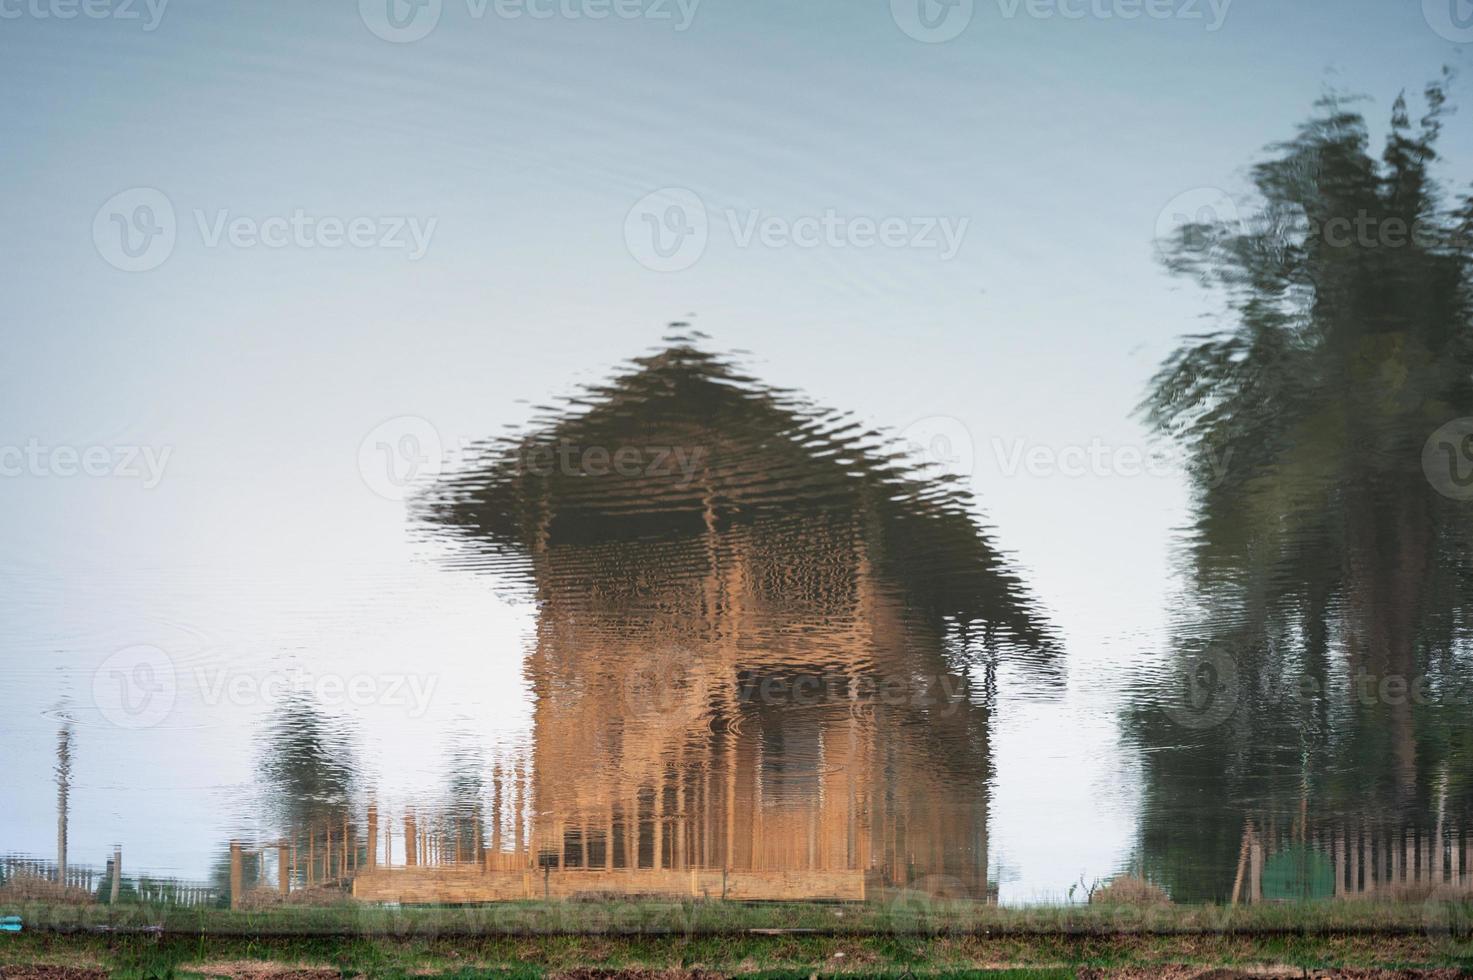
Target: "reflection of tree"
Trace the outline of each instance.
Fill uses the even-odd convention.
[[[304,697],[292,697],[273,713],[260,740],[259,779],[266,791],[269,816],[289,839],[308,832],[313,828],[342,828],[357,788],[357,762],[350,734]]]
[[[449,752],[446,814],[449,826],[444,827],[441,851],[449,859],[460,861],[475,861],[480,859],[485,832],[484,803],[486,762],[477,746],[465,738]]]
[[[1149,713],[1133,719],[1148,752],[1147,816],[1166,813],[1173,801],[1192,799],[1192,813],[1241,814],[1242,801],[1325,793],[1340,801],[1425,802],[1429,769],[1440,769],[1449,747],[1432,711],[1357,695],[1355,676],[1450,676],[1470,587],[1468,506],[1443,497],[1430,486],[1421,458],[1430,435],[1453,417],[1473,414],[1473,344],[1469,296],[1473,202],[1451,211],[1430,168],[1443,116],[1444,82],[1426,89],[1427,112],[1414,126],[1405,98],[1398,98],[1381,160],[1369,155],[1366,121],[1343,100],[1326,99],[1299,132],[1252,171],[1262,206],[1241,224],[1222,222],[1184,227],[1170,252],[1168,266],[1222,292],[1234,323],[1222,332],[1192,338],[1166,360],[1143,407],[1151,424],[1187,450],[1195,494],[1195,521],[1188,544],[1193,613],[1183,617],[1180,634],[1183,661],[1200,659],[1202,645],[1217,644],[1236,659],[1238,707],[1226,723],[1196,733]],[[1191,845],[1232,858],[1238,828],[1209,818]],[[1148,851],[1172,835],[1147,819]]]

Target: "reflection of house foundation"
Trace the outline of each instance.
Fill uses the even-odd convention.
[[[804,530],[805,546],[793,551],[773,546],[766,530],[748,527],[681,546],[661,545],[662,555],[638,554],[646,545],[623,542],[601,557],[623,568],[681,568],[677,582],[650,577],[643,587],[659,592],[660,616],[635,618],[627,597],[606,586],[575,586],[571,603],[547,595],[528,669],[537,699],[530,775],[492,778],[489,847],[432,868],[386,869],[358,876],[354,894],[367,900],[486,901],[607,892],[761,899],[861,899],[878,887],[918,887],[959,895],[987,897],[986,710],[969,698],[965,678],[948,672],[938,638],[905,617],[903,606],[873,576],[862,539],[848,529]],[[587,555],[550,549],[539,557],[551,579],[566,582],[587,574]],[[425,833],[408,826],[406,841]]]

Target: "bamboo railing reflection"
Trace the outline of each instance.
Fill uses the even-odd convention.
[[[1368,819],[1329,820],[1307,829],[1297,821],[1282,821],[1260,816],[1246,818],[1232,894],[1232,903],[1280,900],[1380,898],[1390,900],[1422,900],[1444,892],[1473,891],[1473,834],[1461,826],[1442,824],[1399,826]]]

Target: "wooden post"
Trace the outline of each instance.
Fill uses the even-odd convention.
[[[1359,894],[1361,890],[1359,861],[1360,851],[1355,827],[1350,827],[1347,832],[1349,878],[1348,887],[1348,894],[1353,896]]]
[[[662,765],[657,774],[654,790],[655,794],[652,804],[652,833],[653,837],[652,858],[652,867],[656,872],[663,869],[664,826],[666,813],[665,798],[665,773]]]
[[[1368,893],[1374,890],[1373,854],[1374,850],[1374,828],[1363,825],[1361,829],[1361,842],[1362,858],[1361,862],[1363,870],[1364,883],[1361,890]]]
[[[418,865],[417,857],[418,857],[416,820],[412,813],[406,812],[404,819],[405,835],[405,857],[406,867],[414,867]]]
[[[366,847],[365,858],[367,867],[371,870],[375,868],[377,864],[378,832],[378,816],[376,804],[369,804],[367,812]]]
[[[1334,875],[1334,897],[1338,899],[1343,897],[1345,889],[1345,851],[1343,833],[1339,830],[1335,830],[1332,835],[1332,864]]]
[[[120,884],[122,872],[121,845],[116,845],[114,852],[110,890],[110,904],[115,905],[119,902],[120,892]]]
[[[70,766],[70,729],[64,726],[59,731],[57,752],[58,760],[56,771],[58,796],[57,813],[57,838],[56,881],[63,886],[67,885],[68,855],[68,830]]]
[[[288,896],[290,888],[290,876],[288,862],[289,854],[287,841],[282,841],[277,844],[278,856],[278,883],[279,891],[282,896]]]
[[[725,822],[724,849],[722,857],[722,868],[729,868],[733,863],[735,851],[735,800],[737,780],[736,765],[736,745],[730,723],[724,735],[724,746],[727,756],[725,791]],[[725,875],[723,875],[723,899],[725,896]]]
[[[676,809],[674,835],[674,851],[672,859],[672,868],[683,870],[687,867],[686,847],[687,843],[686,794],[686,771],[683,760],[683,751],[682,749],[680,766],[677,771],[676,782]]]
[[[514,853],[520,857],[525,854],[525,837],[524,816],[526,805],[522,766],[519,762],[513,770],[512,797],[513,795],[512,816],[514,832]],[[525,860],[518,862],[525,864]]]
[[[1248,902],[1257,903],[1262,900],[1262,883],[1261,879],[1263,864],[1263,850],[1261,840],[1255,832],[1250,847],[1250,864],[1249,893]]]
[[[502,849],[502,774],[499,765],[493,769],[492,781],[491,826],[491,848],[493,852],[499,853]]]
[[[1242,840],[1240,848],[1240,855],[1231,896],[1231,905],[1236,906],[1239,902],[1250,855],[1253,823],[1250,816],[1245,822]]]
[[[639,813],[638,795],[636,791],[629,799],[625,805],[624,822],[624,839],[626,859],[626,868],[630,870],[637,870],[639,866],[639,842],[641,834],[641,821]]]
[[[242,851],[240,842],[232,841],[230,845],[230,908],[235,909],[240,908],[243,884],[243,874]]]

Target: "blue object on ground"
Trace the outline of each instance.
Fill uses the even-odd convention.
[[[20,916],[5,916],[0,918],[0,932],[13,932],[17,933],[22,931],[22,921]]]

